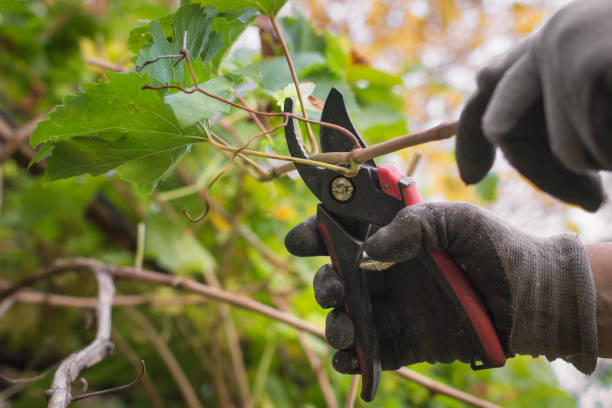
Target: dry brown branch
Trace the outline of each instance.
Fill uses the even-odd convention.
[[[351,152],[343,152],[321,153],[310,156],[309,159],[332,164],[347,164],[353,161],[357,163],[362,163],[368,160],[406,148],[426,143],[447,139],[455,135],[456,131],[457,122],[450,122],[441,124],[435,127],[422,131],[402,136],[360,149],[356,149]],[[287,163],[271,169],[269,180],[273,179],[296,169],[294,163]]]
[[[501,408],[497,405],[486,401],[467,393],[458,390],[454,388],[431,379],[414,371],[404,367],[395,371],[396,374],[402,378],[415,382],[423,386],[433,393],[443,394],[451,397],[457,400],[476,407],[485,408]]]
[[[249,114],[257,126],[263,131],[267,128],[266,127],[263,123],[258,116],[251,112],[249,112]],[[248,107],[246,101],[239,92],[235,89],[233,89],[233,93],[238,99],[245,107]],[[265,137],[269,140],[268,141],[272,142],[272,138],[268,133]]]
[[[113,345],[110,340],[111,330],[111,315],[112,303],[115,290],[113,280],[108,271],[108,267],[104,264],[97,262],[84,265],[79,269],[87,269],[93,273],[98,283],[98,301],[96,305],[97,319],[97,332],[94,341],[83,349],[68,356],[60,365],[56,371],[50,388],[45,394],[48,399],[48,408],[65,408],[70,404],[73,398],[71,394],[71,386],[78,378],[83,370],[96,364],[112,351]]]
[[[94,57],[88,57],[84,60],[89,64],[101,68],[105,70],[117,72],[123,72],[127,70],[119,64],[108,61]]]
[[[74,258],[63,260],[57,260],[47,270],[59,274],[70,271],[76,271],[89,270],[95,268],[105,267],[108,274],[117,279],[147,283],[171,287],[177,290],[199,294],[209,299],[226,303],[273,319],[318,337],[324,339],[324,329],[292,315],[245,297],[214,288],[195,281],[157,272],[145,270],[138,270],[134,268],[104,264],[97,260],[85,258]],[[486,408],[496,407],[494,404],[453,388],[449,386],[423,376],[406,368],[395,371],[398,376],[412,381],[435,393],[443,394],[477,407]],[[49,278],[54,274],[37,274]],[[20,288],[27,286],[21,283],[15,284]],[[27,279],[29,284],[33,283],[31,279]]]
[[[232,363],[232,368],[237,382],[241,397],[242,403],[244,407],[253,407],[253,401],[249,387],[247,375],[238,335],[230,310],[228,305],[223,304],[219,306],[219,312],[227,339]],[[212,270],[204,267],[203,274],[208,284],[213,287],[221,289],[221,284]]]
[[[219,374],[217,370],[221,368],[222,364],[217,365],[213,362],[208,354],[202,346],[194,333],[193,327],[184,316],[178,316],[174,318],[179,329],[200,361],[202,366],[209,374],[215,390],[218,395],[218,403],[221,408],[229,408],[234,407],[224,380]],[[211,343],[215,341],[214,339],[210,339]]]
[[[349,388],[347,392],[347,396],[345,404],[345,408],[352,408],[355,406],[358,389],[360,378],[358,375],[352,375],[350,381]]]
[[[413,155],[409,164],[406,171],[406,175],[410,177],[413,175],[417,168],[423,155],[417,152]]]
[[[167,345],[159,335],[151,322],[139,311],[131,307],[123,309],[131,319],[146,332],[148,338],[166,365],[170,373],[176,382],[188,406],[192,408],[202,408],[202,405],[198,399],[194,390],[180,365]]]
[[[306,107],[299,84],[299,82],[290,53],[283,35],[274,17],[270,17],[271,24],[282,48],[295,86],[303,116],[307,121],[308,119]],[[310,124],[306,121],[306,128],[310,145],[310,152],[314,154],[318,153],[319,148],[311,128]]]
[[[304,332],[298,330],[297,334],[298,340],[306,355],[312,368],[315,372],[318,381],[325,400],[328,407],[334,408],[338,407],[338,405],[328,376],[324,369],[320,358],[309,344]],[[281,296],[275,296],[274,298],[275,302],[280,309],[286,312],[290,311],[289,305],[286,299]]]

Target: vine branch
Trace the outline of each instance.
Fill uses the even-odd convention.
[[[71,394],[71,385],[76,381],[83,370],[96,364],[112,351],[113,345],[110,340],[111,332],[111,315],[112,303],[115,290],[112,277],[104,263],[94,262],[81,265],[80,270],[86,269],[93,273],[98,283],[98,301],[96,306],[97,318],[97,332],[94,341],[83,349],[68,356],[60,365],[56,371],[50,388],[46,393],[49,408],[66,408],[75,399]]]
[[[323,339],[325,338],[323,329],[290,314],[258,302],[246,297],[238,295],[191,280],[182,278],[172,275],[130,267],[105,264],[95,259],[83,258],[73,258],[62,260],[56,260],[47,270],[55,273],[36,274],[43,279],[50,278],[56,274],[60,274],[71,271],[91,271],[102,270],[106,272],[109,281],[112,286],[112,278],[116,279],[141,282],[171,287],[180,291],[196,293],[210,299],[226,303],[236,307],[251,311],[261,315],[283,323]],[[491,403],[421,375],[405,368],[394,371],[399,376],[412,381],[435,393],[442,394],[477,407],[486,408],[500,408]],[[13,285],[21,289],[32,284],[37,280],[25,279],[26,283],[17,282]],[[110,324],[110,301],[107,307],[109,315],[108,323]],[[18,289],[7,291],[14,294]]]

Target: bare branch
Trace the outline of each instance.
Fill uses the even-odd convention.
[[[13,379],[0,375],[0,380],[1,380],[9,384],[24,384],[34,382],[39,380],[45,377],[55,368],[60,364],[56,363],[42,372],[42,373],[34,377],[22,378]]]
[[[436,393],[443,394],[470,405],[481,408],[500,408],[499,406],[476,397],[472,395],[458,390],[454,388],[431,379],[407,368],[403,367],[394,372],[401,378],[407,379],[425,387],[431,392]]]
[[[93,57],[86,57],[85,62],[91,65],[96,66],[105,70],[116,72],[125,72],[126,70],[124,67],[118,64],[108,61]]]
[[[351,378],[348,391],[347,392],[347,398],[345,404],[345,408],[353,408],[355,405],[359,382],[359,376],[357,375],[352,375]]]
[[[48,270],[55,270],[57,274],[67,271],[78,271],[105,267],[108,274],[116,279],[141,282],[171,287],[177,290],[199,294],[209,299],[226,303],[265,316],[321,338],[325,338],[323,329],[290,314],[258,302],[246,297],[238,295],[205,285],[201,283],[167,274],[121,266],[109,265],[104,264],[97,260],[85,258],[74,258],[65,260],[57,260]],[[398,376],[412,381],[435,393],[446,395],[477,407],[486,408],[496,408],[496,405],[426,377],[406,368],[394,371]],[[21,288],[28,285],[16,284]]]
[[[228,342],[230,354],[232,361],[232,368],[237,381],[242,401],[244,407],[253,407],[253,401],[249,387],[247,375],[239,340],[239,337],[230,312],[228,305],[223,304],[219,306],[219,312]],[[208,285],[221,289],[221,284],[212,270],[204,268],[203,273]]]
[[[115,290],[112,278],[105,264],[97,262],[81,265],[80,269],[88,269],[94,274],[98,284],[98,302],[96,306],[98,327],[95,340],[83,349],[68,356],[60,365],[55,373],[50,389],[46,393],[49,408],[65,408],[72,402],[71,385],[79,376],[83,370],[96,364],[112,351],[113,345],[110,340],[111,330],[111,315],[112,303]]]
[[[409,164],[406,171],[406,175],[410,177],[411,176],[413,175],[417,168],[423,155],[418,152],[413,155]]]
[[[298,330],[297,337],[316,375],[328,408],[336,408],[338,405],[328,376],[324,369],[320,358],[309,344],[304,332]],[[286,312],[290,311],[289,305],[285,297],[281,296],[275,296],[274,299],[277,306],[282,310]]]
[[[457,122],[450,122],[441,124],[435,127],[422,131],[402,136],[364,148],[356,149],[351,152],[345,152],[321,153],[310,156],[309,159],[334,164],[346,164],[351,162],[362,163],[368,160],[406,148],[426,143],[450,138],[455,134]],[[295,169],[294,163],[288,163],[271,169],[269,180],[271,180]]]
[[[270,21],[280,43],[288,65],[296,90],[304,119],[308,120],[306,108],[299,84],[299,83],[292,59],[282,32],[274,17],[270,17]],[[310,125],[307,121],[306,126],[310,147],[310,153],[314,154],[318,153],[319,148]]]

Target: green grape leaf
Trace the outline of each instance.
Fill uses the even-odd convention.
[[[192,142],[202,141],[203,133],[195,128],[188,129],[189,133],[183,130],[171,110],[156,91],[140,89],[150,81],[148,77],[132,72],[127,74],[107,73],[109,81],[83,85],[83,91],[65,98],[65,106],[61,106],[39,125],[29,141],[33,147],[46,142],[35,161],[49,156],[46,179],[51,181],[86,173],[99,175],[115,168],[122,178],[135,182],[142,193],[149,192],[169,173],[188,150]]]
[[[288,0],[200,0],[196,2],[208,6],[215,6],[220,11],[224,11],[241,9],[247,7],[252,7],[254,8],[264,15],[274,17],[287,1]]]
[[[285,57],[276,57],[253,63],[234,71],[234,73],[248,76],[261,84],[262,89],[270,94],[282,89],[288,84],[293,82]],[[325,60],[321,54],[316,52],[293,53],[292,58],[296,72],[299,76],[304,71],[314,66],[324,64]]]
[[[181,60],[177,63],[178,59],[163,59],[144,66],[146,62],[165,55],[178,55],[182,49],[184,33],[187,32],[186,47],[191,58],[200,57],[204,65],[213,60],[223,44],[222,35],[212,29],[214,18],[218,15],[213,7],[205,7],[195,4],[190,4],[181,7],[174,15],[172,26],[172,34],[171,41],[167,38],[160,21],[151,22],[149,30],[154,42],[147,47],[141,49],[136,62],[137,67],[144,67],[143,71],[161,83],[174,83],[185,84],[185,61]],[[134,35],[146,35],[141,30]],[[131,44],[137,44],[136,39]]]
[[[193,125],[197,122],[206,119],[210,119],[217,112],[229,112],[230,106],[227,104],[197,92],[189,94],[182,92],[177,92],[164,97],[165,102],[170,106],[179,122],[180,126],[185,128]],[[243,77],[239,75],[224,75],[212,79],[199,85],[200,88],[210,93],[228,99],[232,94],[231,89],[242,82]]]

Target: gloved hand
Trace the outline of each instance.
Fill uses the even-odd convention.
[[[364,250],[373,258],[382,262],[396,262],[411,260],[421,251],[447,251],[463,269],[488,308],[506,354],[544,355],[550,360],[560,357],[572,363],[584,373],[592,372],[596,364],[597,342],[595,289],[585,248],[575,234],[563,234],[545,238],[529,235],[513,227],[486,210],[467,203],[425,203],[403,208],[389,225],[381,229],[367,240]],[[390,274],[390,270],[368,272],[367,281],[369,286],[383,369],[390,370],[408,364],[425,361],[433,362],[470,361],[472,345],[461,324],[454,317],[454,309],[426,272],[417,269]],[[317,302],[324,308],[333,308],[326,320],[326,337],[331,346],[340,350],[334,355],[333,364],[336,370],[345,373],[358,373],[359,364],[353,349],[354,329],[349,317],[343,312],[344,290],[342,280],[331,265],[324,265],[315,275],[313,284]],[[326,255],[326,250],[317,230],[315,217],[311,217],[291,230],[285,240],[286,248],[295,256]]]
[[[585,0],[572,3],[554,15],[541,29],[524,40],[521,44],[480,71],[477,78],[478,89],[469,99],[461,115],[457,131],[456,154],[462,180],[469,184],[478,182],[488,173],[494,161],[495,146],[499,146],[511,164],[538,187],[562,200],[593,211],[600,206],[604,198],[600,180],[595,171],[601,169],[612,170],[612,23],[612,3],[608,0]]]

